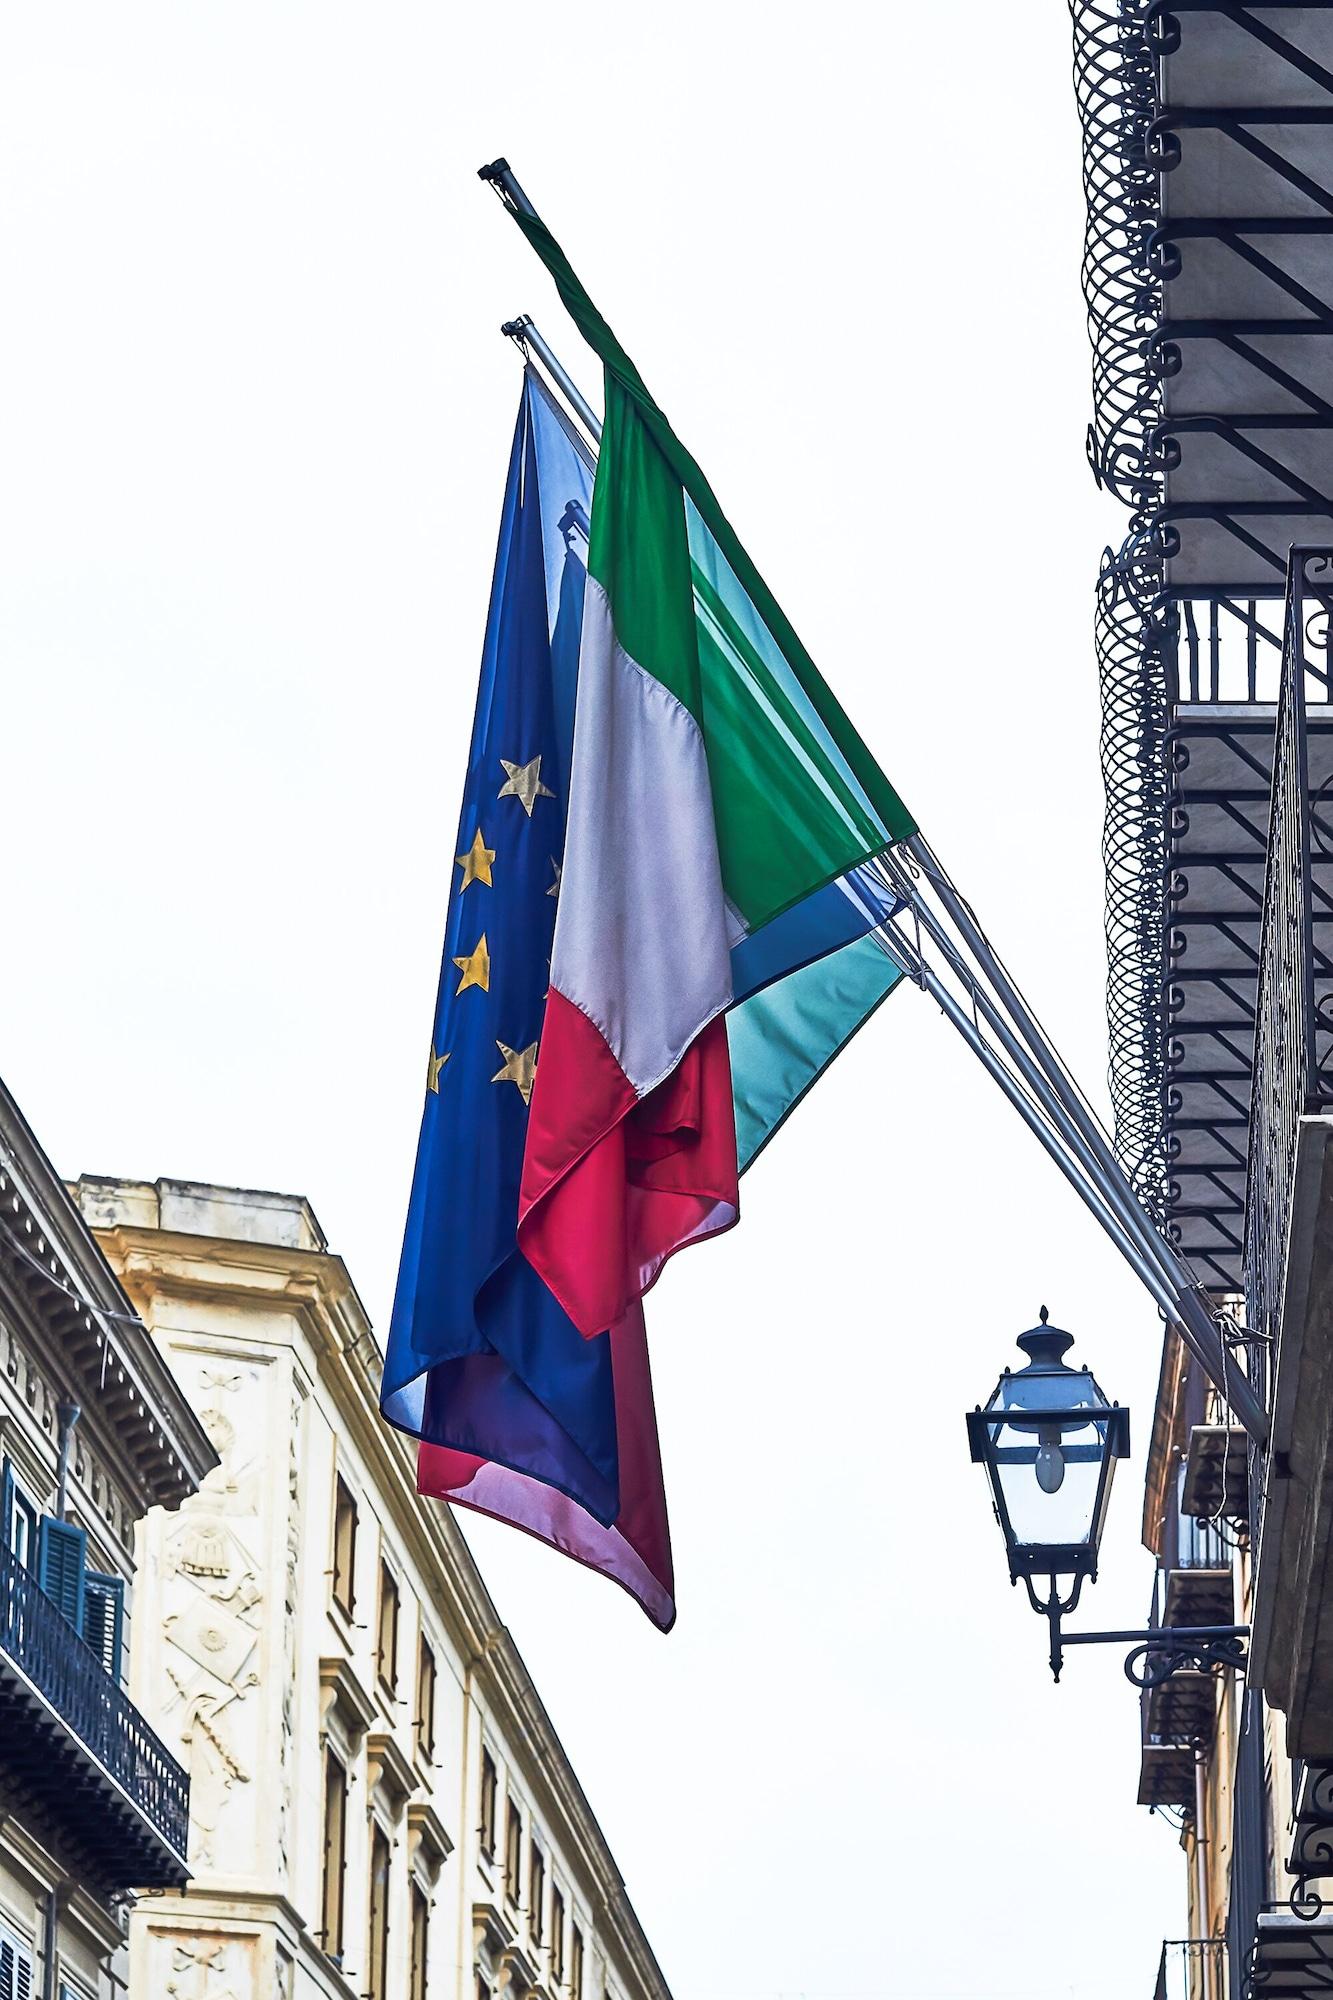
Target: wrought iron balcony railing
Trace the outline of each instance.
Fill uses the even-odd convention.
[[[1221,1939],[1186,1939],[1163,1942],[1153,2000],[1224,2000],[1226,1953],[1225,1941]]]
[[[1307,678],[1319,677],[1309,653],[1326,647],[1333,578],[1333,548],[1296,547],[1291,550],[1285,608],[1282,671],[1275,727],[1270,821],[1262,916],[1246,1185],[1245,1276],[1249,1325],[1272,1340],[1280,1307],[1295,1149],[1301,1117],[1333,1104],[1333,967],[1315,942],[1313,860],[1333,856],[1333,806],[1310,797],[1306,720]]]
[[[188,1837],[189,1777],[26,1566],[0,1548],[0,1759],[9,1778],[78,1822],[79,1837],[105,1848],[108,1866],[124,1865],[123,1887],[152,1887],[159,1881],[184,1880]],[[158,1838],[136,1839],[133,1826],[115,1823],[137,1817],[147,1821]],[[61,1756],[63,1731],[71,1733],[86,1755]]]

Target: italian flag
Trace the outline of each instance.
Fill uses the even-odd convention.
[[[827,687],[730,528],[712,492],[538,217],[516,217],[554,276],[564,301],[605,365],[605,422],[593,499],[566,835],[546,1010],[530,1107],[519,1209],[519,1245],[576,1325],[590,1338],[622,1318],[676,1250],[726,1229],[739,1218],[737,1129],[728,1023],[737,946],[805,909],[915,826]],[[877,1000],[898,974],[881,952]],[[820,1048],[811,1075],[837,1050]]]

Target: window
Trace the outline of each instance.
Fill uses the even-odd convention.
[[[10,1463],[6,1458],[0,1478],[0,1525],[4,1546],[25,1568],[35,1568],[36,1560],[39,1510],[17,1481]]]
[[[336,1482],[332,1584],[332,1599],[350,1619],[354,1608],[354,1578],[357,1525],[357,1511],[355,1502],[343,1479],[339,1475]]]
[[[569,1979],[570,2000],[582,2000],[584,1957],[584,1938],[577,1923],[571,1925]]]
[[[433,1650],[423,1633],[419,1639],[416,1690],[416,1707],[414,1723],[414,1735],[416,1751],[428,1763],[434,1755],[434,1720],[436,1669]]]
[[[496,1765],[490,1753],[483,1748],[481,1763],[479,1836],[482,1853],[489,1859],[494,1859],[496,1838],[496,1814],[498,1786]]]
[[[30,1951],[12,1932],[0,1928],[0,1995],[8,2000],[32,2000],[35,1992],[34,1961]]]
[[[368,1964],[369,1979],[368,2000],[388,2000],[388,1961],[389,1931],[388,1908],[390,1885],[390,1842],[384,1830],[377,1823],[372,1830],[370,1873]]]
[[[534,1944],[541,1945],[543,1934],[545,1874],[544,1857],[534,1838],[530,1845],[529,1880],[529,1931]]]
[[[552,1983],[558,1987],[563,1983],[565,1967],[564,1936],[565,1920],[565,1907],[563,1895],[553,1885],[551,1900],[551,1923],[550,1966]]]
[[[411,1890],[411,1935],[409,2000],[427,2000],[428,1939],[429,1931],[429,1900],[419,1883],[413,1882]]]
[[[328,1749],[325,1760],[324,1827],[324,1857],[321,1940],[324,1952],[340,1963],[343,1948],[345,1839],[346,1834],[347,1778],[342,1762]]]
[[[505,1893],[508,1900],[517,1907],[521,1893],[521,1870],[522,1820],[519,1808],[511,1798],[507,1805],[505,1856]]]
[[[381,1560],[377,1655],[377,1672],[382,1683],[391,1691],[396,1687],[399,1596],[397,1583],[387,1563]]]

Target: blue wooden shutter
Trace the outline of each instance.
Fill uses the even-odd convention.
[[[15,1486],[12,1466],[7,1456],[0,1471],[0,1544],[6,1552],[13,1553],[13,1514]],[[0,1986],[0,2000],[6,2000],[2,1986]]]
[[[122,1579],[85,1570],[84,1582],[83,1636],[86,1642],[98,1655],[106,1672],[118,1682],[121,1675],[124,1584]]]
[[[86,1534],[82,1528],[44,1515],[40,1520],[38,1550],[38,1583],[43,1592],[55,1602],[62,1613],[79,1632],[83,1628]]]

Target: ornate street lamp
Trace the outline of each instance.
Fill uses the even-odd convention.
[[[1063,1634],[1062,1619],[1076,1608],[1085,1579],[1096,1582],[1099,1552],[1116,1460],[1129,1454],[1129,1412],[1106,1398],[1089,1369],[1070,1367],[1063,1358],[1073,1344],[1072,1335],[1048,1324],[1044,1305],[1038,1326],[1018,1337],[1017,1345],[1028,1357],[1025,1367],[1003,1371],[989,1402],[966,1415],[972,1459],[985,1465],[996,1516],[1004,1536],[1012,1584],[1023,1581],[1032,1609],[1049,1620],[1051,1670],[1058,1682],[1066,1644],[1136,1641],[1125,1671],[1136,1685],[1154,1685],[1186,1665],[1242,1665],[1247,1627],[1192,1627],[1140,1632]],[[1045,1579],[1045,1596],[1039,1593],[1036,1579]]]
[[[1046,1576],[1054,1596],[1059,1578],[1071,1579],[1065,1611],[1073,1611],[1085,1578],[1096,1579],[1098,1554],[1116,1460],[1129,1452],[1129,1412],[1107,1401],[1089,1369],[1070,1367],[1062,1358],[1074,1344],[1072,1335],[1047,1323],[1047,1310],[1042,1306],[1039,1325],[1018,1337],[1017,1344],[1028,1358],[1026,1367],[1004,1371],[987,1405],[967,1414],[972,1459],[985,1465],[996,1513],[1005,1540],[1012,1582],[1022,1579],[1035,1610],[1047,1610],[1035,1589],[1033,1577]]]

